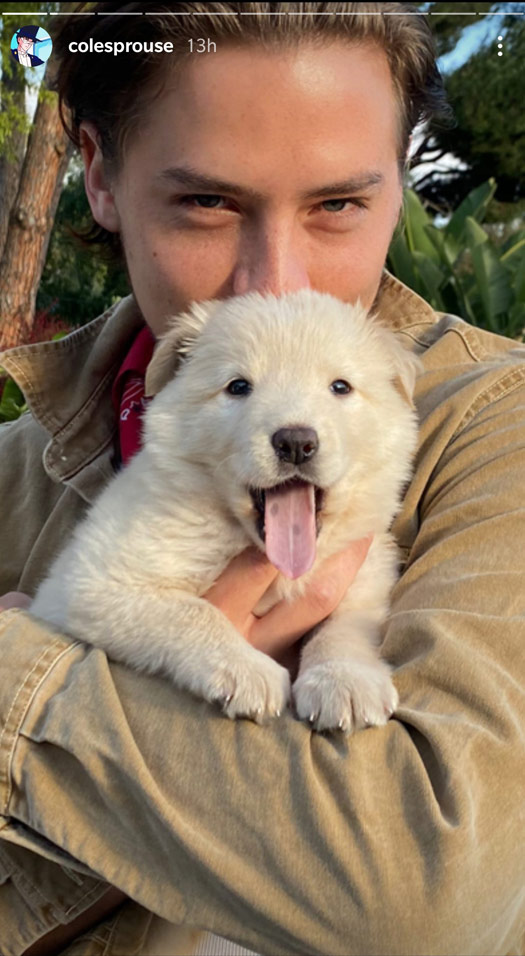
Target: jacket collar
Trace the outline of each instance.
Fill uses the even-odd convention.
[[[370,314],[376,314],[383,323],[395,331],[399,331],[420,323],[433,324],[441,317],[443,313],[437,313],[428,302],[384,268],[375,300],[370,310]]]
[[[0,364],[17,383],[23,392],[28,406],[34,418],[51,436],[44,453],[44,467],[52,480],[71,482],[87,500],[91,500],[95,486],[101,479],[110,477],[113,443],[117,425],[111,397],[113,383],[125,355],[145,321],[133,295],[129,295],[94,320],[59,340],[19,346],[0,353]],[[395,330],[423,321],[433,323],[438,316],[427,302],[384,269],[376,298],[370,312],[378,314],[381,320]],[[96,464],[83,479],[74,480],[91,462]],[[104,450],[106,454],[104,461],[97,461]]]
[[[145,321],[134,298],[132,294],[112,306],[97,318],[59,340],[19,346],[0,353],[0,364],[20,387],[33,417],[51,437],[44,451],[43,462],[46,472],[54,481],[71,483],[86,500],[91,501],[102,481],[112,476],[113,445],[117,424],[111,397],[113,383],[125,355]]]

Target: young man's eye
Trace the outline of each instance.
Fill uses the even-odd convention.
[[[214,201],[219,200],[226,201],[225,198],[214,194],[194,194],[182,197],[179,200],[181,205],[186,205],[192,207],[194,206],[195,201],[200,200],[198,201],[204,200],[206,202],[210,200]],[[219,208],[215,205],[205,205],[203,206],[197,206],[193,208],[210,209]]]
[[[346,197],[335,199],[326,200],[320,205],[324,206],[328,204],[338,204],[342,203],[346,205],[349,204],[359,208],[366,209],[368,204],[363,200],[358,198],[352,197]],[[347,213],[343,213],[340,209],[332,212],[335,216],[339,214],[340,215],[349,214]]]
[[[205,210],[213,210],[221,208],[216,202],[228,202],[228,198],[213,194],[193,194],[181,197],[178,201],[180,205]],[[323,201],[320,205],[321,208],[331,204],[344,204],[345,207],[349,205],[365,210],[368,206],[367,202],[362,199],[353,197],[344,197],[342,198],[332,199]],[[340,217],[353,214],[348,210],[336,210],[322,209],[335,217]],[[204,204],[200,205],[203,200]]]

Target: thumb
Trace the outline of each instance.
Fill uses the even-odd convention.
[[[246,620],[277,576],[279,572],[270,562],[264,553],[253,545],[245,550],[230,562],[210,589],[202,596],[223,612],[236,627],[242,631]]]
[[[249,635],[250,643],[272,656],[279,654],[332,613],[339,604],[353,582],[368,553],[373,538],[372,533],[364,538],[351,542],[346,548],[324,560],[312,578],[304,595],[290,602],[284,599],[279,602],[261,618],[253,618]]]

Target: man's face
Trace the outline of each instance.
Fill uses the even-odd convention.
[[[26,53],[31,46],[32,46],[33,40],[29,38],[25,37],[17,37],[18,48],[19,52]]]
[[[287,55],[231,48],[201,57],[198,53],[182,75],[155,101],[125,157],[122,170],[101,205],[94,204],[88,169],[87,186],[95,218],[108,228],[120,231],[134,293],[147,322],[157,336],[166,326],[167,317],[187,307],[192,300],[222,299],[252,291],[281,294],[307,286],[351,303],[359,296],[368,309],[373,303],[403,198],[395,152],[397,111],[386,55],[375,47],[353,48],[337,43],[316,51],[306,48]],[[168,171],[183,166],[260,194],[235,196],[225,188],[183,185]],[[315,199],[301,196],[350,179],[365,180],[373,178],[379,183],[332,190]]]

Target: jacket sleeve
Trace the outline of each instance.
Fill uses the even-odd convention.
[[[384,653],[395,665],[401,707],[386,727],[368,729],[351,737],[316,735],[290,713],[262,728],[246,720],[231,722],[216,709],[171,686],[166,679],[138,674],[106,659],[103,653],[47,631],[22,610],[0,614],[1,722],[10,726],[1,771],[4,816],[9,838],[41,852],[55,846],[88,869],[168,920],[206,928],[264,954],[452,953],[501,954],[516,952],[525,917],[523,832],[525,820],[525,508],[522,489],[525,472],[525,412],[523,386],[474,414],[444,451],[420,500],[419,529],[404,574],[395,589]]]
[[[49,509],[43,499],[44,488],[49,484],[43,471],[41,458],[46,442],[45,432],[37,426],[30,414],[26,413],[14,421],[0,423],[0,492],[1,514],[0,581],[0,595],[12,590],[17,590],[21,575],[36,538]],[[33,493],[28,497],[26,490],[30,486]]]
[[[0,424],[0,595],[13,590],[22,590],[32,595],[74,525],[86,510],[86,504],[74,490],[50,478],[44,467],[43,458],[50,436],[30,413],[26,412],[14,421]]]

